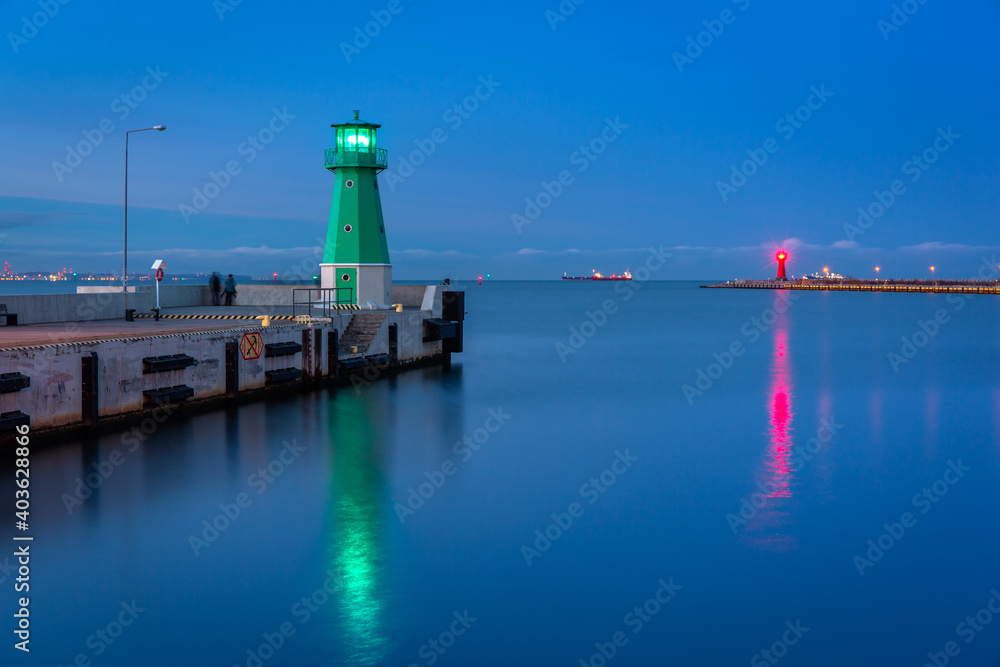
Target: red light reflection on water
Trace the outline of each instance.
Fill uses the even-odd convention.
[[[769,396],[770,417],[769,422],[769,445],[765,463],[769,480],[767,498],[791,498],[789,477],[793,471],[790,462],[793,441],[791,432],[793,419],[791,374],[789,366],[788,339],[786,328],[780,326],[775,328]]]
[[[794,442],[793,433],[794,410],[793,375],[789,346],[789,335],[784,314],[780,312],[772,329],[773,333],[772,355],[769,381],[765,402],[768,414],[768,424],[766,432],[766,445],[762,459],[762,469],[758,478],[757,495],[763,497],[762,503],[756,504],[757,510],[746,526],[748,540],[758,548],[785,552],[797,548],[797,539],[791,514],[793,501],[792,482],[795,471],[792,466]]]

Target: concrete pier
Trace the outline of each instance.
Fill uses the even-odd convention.
[[[831,280],[817,279],[813,280],[738,280],[699,286],[703,288],[766,289],[825,291],[876,292],[941,293],[968,294],[1000,294],[1000,285],[995,281],[940,281],[936,282],[912,281],[885,281]]]
[[[461,351],[465,293],[438,286],[394,286],[394,308],[337,310],[307,313],[291,303],[293,286],[239,286],[238,307],[210,306],[211,296],[206,286],[161,287],[161,319],[153,319],[151,296],[142,288],[129,295],[129,307],[137,309],[135,322],[124,321],[124,294],[103,288],[81,290],[79,294],[0,296],[0,301],[18,316],[18,326],[0,327],[0,432],[28,423],[34,432],[97,427],[103,423],[144,417],[150,412],[184,404],[235,401],[266,391],[326,386],[330,382],[364,384],[410,366],[450,362],[450,354]]]

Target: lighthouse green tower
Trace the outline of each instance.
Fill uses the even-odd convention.
[[[370,303],[380,306],[391,304],[392,287],[391,268],[377,178],[378,173],[387,168],[387,151],[378,147],[377,132],[380,125],[359,120],[359,111],[355,110],[351,121],[330,126],[334,129],[334,147],[326,150],[325,167],[336,175],[325,248],[321,269],[321,286],[325,288],[343,288],[336,293],[340,302],[364,306]]]

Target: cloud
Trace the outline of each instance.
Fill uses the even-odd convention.
[[[315,255],[320,250],[320,246],[313,246],[286,248],[275,248],[268,246],[260,246],[256,247],[240,246],[240,247],[208,249],[178,248],[172,248],[153,250],[129,248],[129,255],[155,255],[159,257],[171,257],[183,259],[209,259],[219,256],[251,256],[279,257],[291,255],[302,256],[308,256]],[[121,256],[121,250],[87,253],[94,256]],[[74,255],[78,252],[52,253],[53,254],[61,254]]]
[[[518,256],[545,255],[596,255],[609,254],[632,253],[648,251],[648,248],[630,248],[585,250],[576,248],[572,248],[552,250],[546,250],[530,248],[523,248],[511,254]]]
[[[974,252],[993,251],[997,250],[997,246],[979,245],[974,245],[955,243],[944,243],[936,242],[927,242],[919,244],[906,246],[901,246],[896,249],[902,252],[928,252],[932,251],[937,252],[945,251],[954,252]]]
[[[72,217],[78,217],[84,214],[79,212],[67,211],[36,212],[26,211],[0,211],[0,228],[11,228],[31,226],[39,226],[66,222],[65,218]]]
[[[439,251],[423,249],[405,249],[401,250],[391,250],[390,255],[405,255],[418,258],[447,257],[451,258],[462,257],[474,257],[478,256],[453,250],[447,250]]]

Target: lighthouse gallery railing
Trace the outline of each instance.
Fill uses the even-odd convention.
[[[340,167],[349,167],[353,166],[368,167],[387,169],[387,150],[379,149],[360,151],[351,150],[339,151],[332,148],[325,151],[325,168],[330,169]]]

